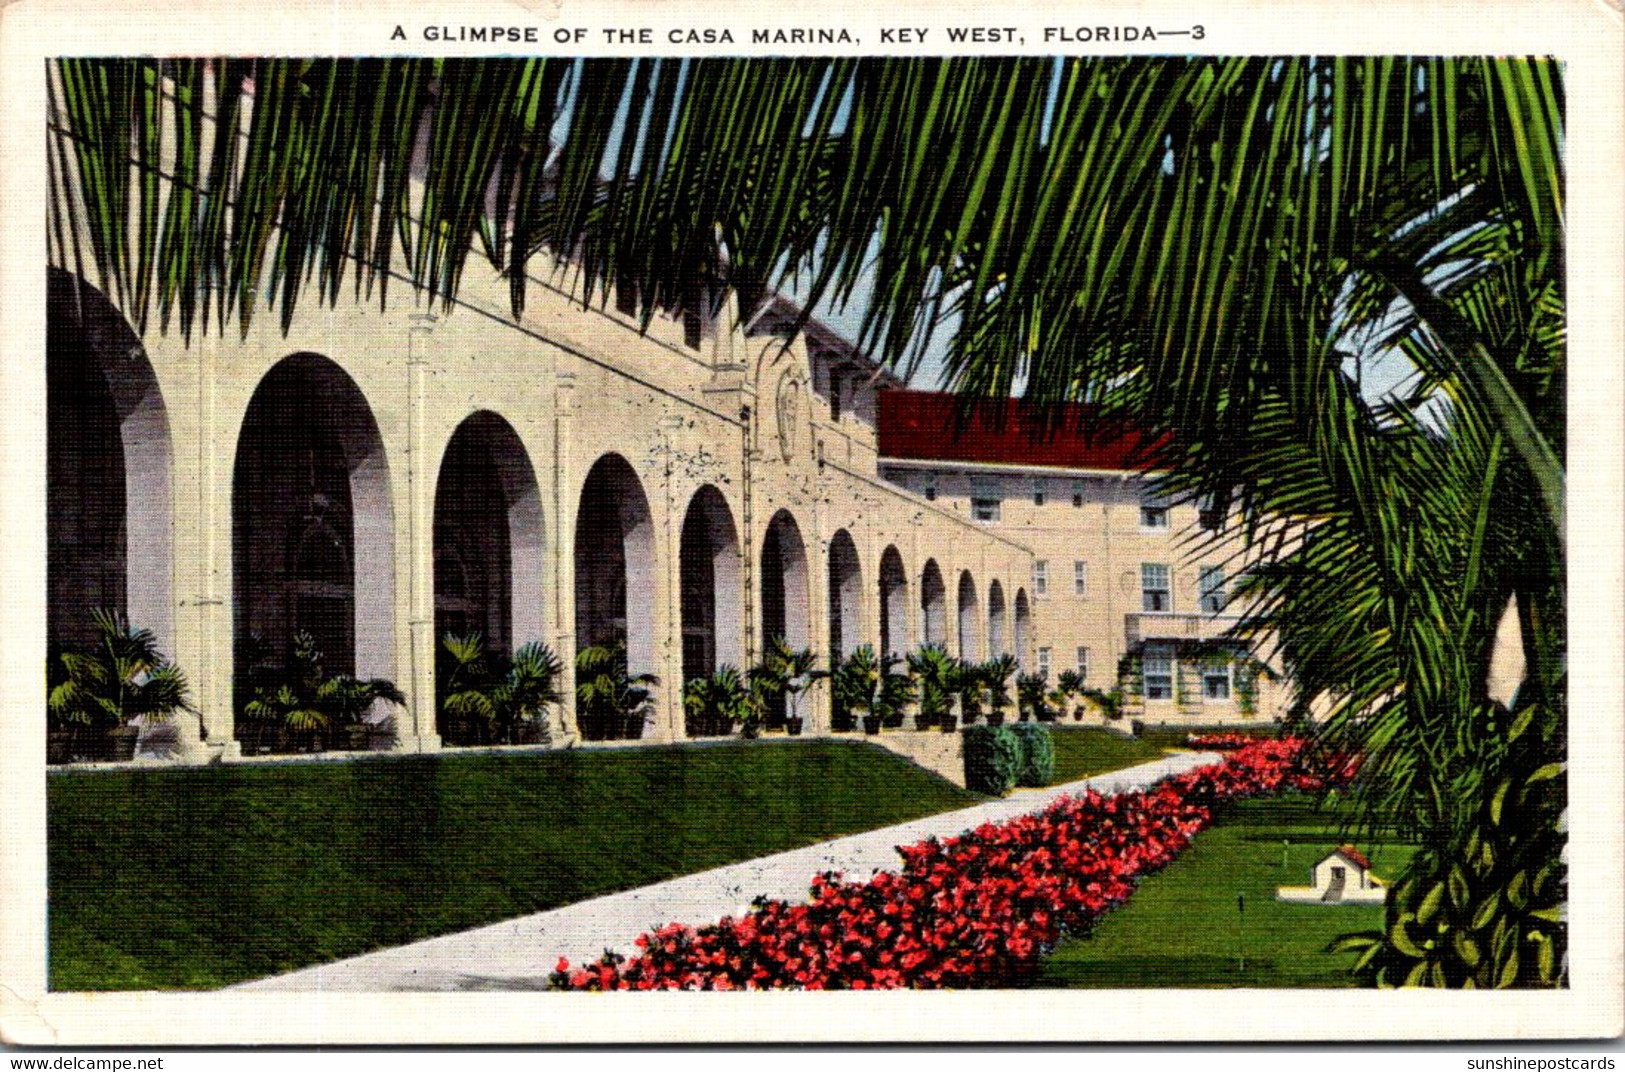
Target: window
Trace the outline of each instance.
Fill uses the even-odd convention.
[[[1084,496],[1080,493],[1074,493],[1072,497],[1072,505],[1076,508],[1082,508]]]
[[[1165,564],[1142,564],[1142,611],[1154,613],[1168,612],[1173,609],[1172,603],[1169,570]]]
[[[978,521],[987,522],[997,522],[1000,517],[1000,500],[988,498],[971,498],[971,505],[973,518]]]
[[[1047,594],[1047,561],[1040,560],[1034,562],[1033,571],[1033,586],[1035,595],[1040,596]]]
[[[1148,652],[1142,657],[1143,697],[1148,700],[1167,700],[1173,698],[1173,669],[1171,656],[1165,652]]]
[[[842,405],[843,377],[832,370],[829,377],[829,389],[830,417],[831,421],[838,424],[842,417]]]
[[[1051,647],[1039,647],[1037,651],[1037,672],[1040,677],[1047,681],[1049,677],[1051,661]]]
[[[1073,580],[1074,584],[1074,594],[1078,596],[1087,596],[1088,592],[1087,577],[1087,562],[1079,560],[1074,562]]]
[[[1199,576],[1199,593],[1200,609],[1206,613],[1218,614],[1223,612],[1227,604],[1226,581],[1222,569],[1215,567],[1202,567]]]
[[[935,483],[928,483],[925,488],[924,494],[927,501],[935,501],[937,497],[937,489]]]
[[[1231,699],[1231,664],[1227,662],[1222,665],[1214,666],[1204,666],[1202,673],[1202,697],[1204,701],[1223,702]]]
[[[1046,499],[1046,494],[1043,484],[1035,484],[1033,490],[1033,504],[1036,506],[1044,506]]]
[[[1080,645],[1076,650],[1076,671],[1080,680],[1087,681],[1089,666],[1089,647]]]
[[[1160,500],[1145,496],[1142,500],[1140,511],[1140,525],[1142,529],[1155,530],[1165,530],[1170,527],[1169,510],[1168,506]]]
[[[1218,508],[1211,496],[1203,496],[1198,503],[1199,513],[1199,523],[1202,529],[1209,531],[1218,531],[1222,529],[1224,524],[1223,514]]]

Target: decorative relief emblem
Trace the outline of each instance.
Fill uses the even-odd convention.
[[[776,399],[776,410],[779,443],[782,459],[787,462],[793,458],[799,437],[800,405],[801,386],[793,377],[786,375],[780,382]]]

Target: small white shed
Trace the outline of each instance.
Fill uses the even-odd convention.
[[[1349,904],[1382,904],[1387,898],[1387,883],[1371,873],[1369,860],[1351,845],[1343,845],[1331,851],[1310,869],[1310,885],[1306,887],[1278,887],[1276,895],[1278,900],[1300,903]]]

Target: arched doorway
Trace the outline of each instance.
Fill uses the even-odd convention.
[[[448,636],[479,636],[490,654],[506,654],[543,638],[542,609],[543,540],[540,495],[532,466],[519,436],[508,422],[491,411],[479,411],[464,419],[452,436],[443,455],[436,485],[433,528],[434,550],[434,611],[436,644]],[[451,744],[490,743],[479,726],[448,723],[442,712],[437,715],[438,732]],[[437,650],[437,696],[444,692],[445,655]]]
[[[832,659],[849,655],[861,644],[861,569],[855,544],[848,532],[842,528],[830,540],[828,564],[828,583],[830,650]]]
[[[788,511],[780,510],[771,519],[764,539],[761,560],[761,629],[764,648],[776,639],[781,639],[794,649],[805,648],[809,642],[807,565],[805,547],[798,524]]]
[[[723,664],[739,667],[743,660],[741,618],[741,559],[736,528],[726,501],[716,486],[704,485],[694,494],[687,509],[680,537],[680,574],[682,649],[682,671],[684,682],[708,676]]]
[[[1031,631],[1029,600],[1024,589],[1018,588],[1014,601],[1014,637],[1015,655],[1023,672],[1031,672],[1029,647]]]
[[[988,594],[988,644],[990,656],[996,657],[1010,653],[1006,627],[1006,606],[1002,585],[997,579],[990,583]]]
[[[934,559],[928,560],[922,573],[921,592],[922,623],[924,644],[942,646],[946,644],[945,584],[940,569]]]
[[[958,586],[958,626],[957,635],[960,657],[967,662],[978,662],[982,658],[978,625],[979,605],[974,581],[967,570],[960,574]]]
[[[326,357],[303,352],[280,360],[263,378],[249,403],[237,446],[233,479],[233,539],[234,635],[240,686],[255,662],[272,671],[286,665],[296,633],[312,637],[326,673],[394,679],[394,536],[389,470],[377,424],[358,386],[343,369]],[[251,698],[239,688],[238,707]]]
[[[907,613],[907,576],[901,556],[895,546],[888,546],[883,553],[879,573],[881,653],[885,655],[905,655],[910,644]]]
[[[763,542],[760,563],[761,625],[761,651],[766,652],[776,640],[781,640],[792,649],[801,650],[810,646],[809,578],[805,546],[798,524],[789,512],[781,509],[770,520]],[[767,727],[776,728],[785,724],[786,703],[780,696],[770,704],[766,720]]]
[[[576,520],[574,549],[577,652],[593,647],[624,651],[625,669],[631,677],[655,672],[655,648],[651,607],[656,575],[653,530],[648,500],[631,465],[619,454],[606,454],[593,465],[582,488]],[[595,726],[582,722],[578,711],[581,732],[590,738],[641,736],[641,728],[628,725]],[[628,592],[639,594],[630,602]]]
[[[512,425],[493,412],[480,410],[464,420],[450,439],[440,466],[434,506],[435,602],[435,636],[479,632],[493,652],[510,652],[527,643],[542,640],[542,514],[538,485],[528,456]]]
[[[46,451],[47,455],[47,641],[52,651],[90,646],[97,641],[92,611],[107,610],[154,634],[164,655],[175,657],[172,576],[172,452],[166,409],[153,368],[132,328],[100,291],[66,272],[48,270]]]

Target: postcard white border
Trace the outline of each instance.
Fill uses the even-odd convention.
[[[0,494],[0,1040],[16,1044],[498,1043],[771,1040],[1332,1040],[1613,1037],[1622,1031],[1625,712],[1619,676],[1625,659],[1621,424],[1625,414],[1621,268],[1625,243],[1625,133],[1621,127],[1625,18],[1604,0],[1159,2],[1027,3],[1020,14],[969,3],[827,3],[815,15],[764,2],[747,10],[681,0],[586,0],[374,5],[364,14],[334,4],[282,3],[258,7],[207,0],[183,3],[16,2],[0,13],[0,126],[4,182],[0,190]],[[776,23],[846,27],[876,54],[882,25],[992,24],[1021,26],[1026,46],[966,46],[964,53],[1142,52],[1551,54],[1566,62],[1571,352],[1568,449],[1571,648],[1571,988],[1562,992],[1509,994],[1347,991],[1066,991],[739,995],[47,993],[45,989],[44,755],[39,671],[44,659],[44,311],[44,59],[59,54],[496,54],[479,45],[424,43],[424,24],[535,25],[549,40],[506,50],[580,55],[632,53],[592,32],[581,43],[552,44],[557,28],[649,25],[658,37],[642,54],[781,55],[795,48],[750,45],[748,27]],[[1199,26],[1205,35],[1147,49],[1140,43],[1043,46],[1043,25]],[[668,27],[747,27],[721,49],[674,45],[660,36]],[[922,56],[946,51],[938,33],[928,45],[891,51]],[[406,42],[390,40],[396,23],[409,31]]]

